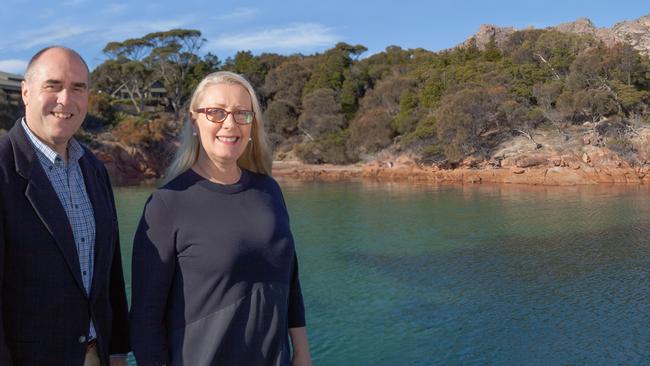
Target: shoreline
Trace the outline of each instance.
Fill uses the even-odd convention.
[[[635,184],[640,185],[650,183],[650,169],[646,168],[620,167],[595,167],[588,164],[582,164],[571,166],[539,166],[523,168],[518,167],[500,168],[469,168],[441,169],[435,166],[427,167],[411,163],[390,166],[379,163],[347,165],[342,166],[327,164],[320,165],[306,164],[295,161],[273,161],[273,177],[303,181],[339,181],[364,179],[390,182],[394,181],[420,183],[449,183],[476,184],[487,183],[550,186],[566,186],[612,184]]]
[[[423,166],[411,161],[388,164],[376,162],[350,165],[316,164],[307,164],[296,161],[274,161],[272,174],[276,178],[306,182],[311,181],[327,182],[361,180],[380,182],[397,182],[419,184],[511,184],[535,186],[584,186],[589,185],[628,184],[641,185],[650,184],[650,168],[645,167],[613,166],[595,166],[585,163],[558,166],[538,165],[527,167],[510,166],[506,167],[497,167],[485,166],[477,168],[462,167],[451,169],[443,169],[436,166]],[[161,180],[150,172],[145,174],[132,168],[127,175],[115,161],[105,161],[112,182],[116,186],[154,185]]]

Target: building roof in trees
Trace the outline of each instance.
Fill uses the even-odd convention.
[[[0,71],[0,88],[7,93],[11,93],[20,92],[21,88],[21,83],[23,79],[22,75],[8,73],[6,72]]]

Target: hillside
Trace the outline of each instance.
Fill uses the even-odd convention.
[[[526,177],[528,171],[557,172],[570,167],[573,181],[609,181],[603,178],[578,178],[575,171],[620,170],[629,176],[633,171],[637,179],[609,179],[615,181],[637,181],[644,178],[650,161],[647,134],[650,123],[650,15],[618,23],[610,29],[598,28],[587,18],[545,29],[522,29],[483,25],[476,34],[455,48],[438,52],[389,46],[382,52],[364,58],[365,46],[341,43],[322,53],[310,55],[253,54],[244,50],[223,61],[213,55],[197,56],[204,41],[199,31],[178,29],[148,34],[141,38],[109,43],[104,50],[108,59],[93,71],[91,103],[84,139],[99,152],[117,182],[124,183],[160,178],[171,155],[191,91],[203,75],[216,70],[229,70],[245,75],[258,91],[264,111],[265,126],[274,152],[279,174],[313,176],[332,174],[391,176],[424,174],[464,182],[465,172],[483,171],[481,181],[511,181],[504,176]],[[537,184],[552,184],[535,178]]]

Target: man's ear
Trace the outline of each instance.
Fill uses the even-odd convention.
[[[28,94],[29,92],[27,83],[24,79],[21,83],[21,95],[23,102],[23,103],[26,107],[28,104]]]

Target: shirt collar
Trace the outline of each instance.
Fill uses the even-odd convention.
[[[27,125],[24,117],[22,118],[21,124],[32,145],[35,149],[46,157],[48,161],[55,165],[58,162],[63,162],[63,158],[55,151],[50,147],[44,143],[31,131]],[[69,162],[76,162],[83,156],[84,152],[83,148],[73,137],[69,140],[67,148]]]

